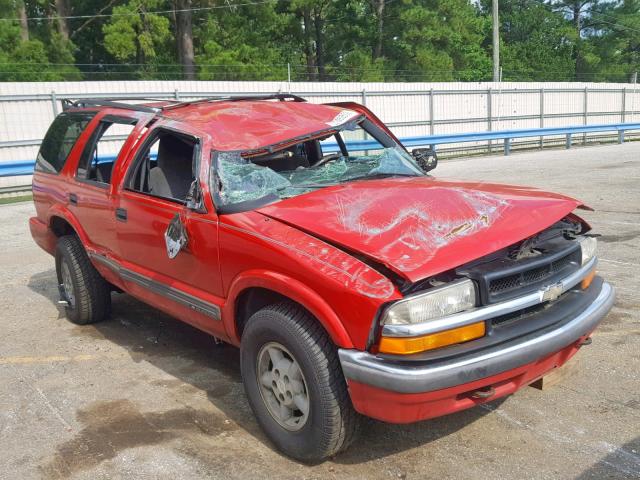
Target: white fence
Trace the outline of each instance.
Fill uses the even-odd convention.
[[[634,84],[573,83],[526,83],[514,82],[492,83],[314,83],[259,82],[152,81],[106,81],[102,82],[66,82],[0,83],[0,162],[34,159],[41,139],[55,115],[61,111],[61,98],[120,97],[147,97],[181,99],[185,100],[225,94],[290,92],[303,96],[314,102],[354,101],[365,104],[394,130],[399,137],[482,131],[640,121],[640,92]]]

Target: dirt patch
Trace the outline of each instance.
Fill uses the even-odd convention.
[[[233,423],[209,412],[190,408],[173,409],[163,412],[141,412],[135,404],[128,400],[114,400],[116,401],[97,402],[85,409],[77,412],[77,418],[85,426],[75,437],[58,446],[53,458],[41,468],[44,478],[51,479],[61,479],[70,477],[75,472],[92,468],[105,461],[114,458],[123,450],[140,446],[160,444],[190,433],[212,436],[234,429]]]
[[[608,235],[602,235],[598,237],[598,241],[605,243],[619,243],[633,240],[640,237],[640,231],[634,231],[626,234]]]

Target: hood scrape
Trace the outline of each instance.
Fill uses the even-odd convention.
[[[355,197],[340,192],[335,195],[335,216],[338,220],[340,229],[358,234],[366,244],[381,236],[388,236],[389,242],[380,250],[381,260],[386,261],[392,260],[398,268],[410,270],[437,254],[438,250],[460,237],[466,236],[490,227],[510,205],[508,200],[483,192],[451,188],[448,193],[455,195],[452,203],[457,206],[455,211],[444,211],[432,203],[415,202],[401,209],[390,218],[379,217],[370,218],[372,199],[361,196]]]
[[[262,207],[257,211],[350,251],[357,252],[383,265],[395,273],[412,282],[446,271],[515,243],[537,233],[572,212],[581,202],[565,196],[526,187],[470,182],[440,180],[429,177],[410,177],[368,180],[360,182],[351,182],[322,189]]]

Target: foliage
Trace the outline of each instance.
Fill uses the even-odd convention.
[[[491,0],[274,0],[265,4],[229,0],[0,0],[0,17],[11,21],[0,21],[0,81],[17,81],[119,79],[180,79],[187,74],[178,58],[194,58],[196,78],[210,80],[282,80],[291,75],[292,80],[383,81],[482,81],[492,79]],[[501,63],[504,80],[523,81],[627,81],[640,67],[640,0],[500,0]],[[176,8],[193,7],[191,18],[193,52],[185,57],[183,26],[178,30]],[[28,17],[27,24],[19,20]]]
[[[73,46],[71,42],[63,40],[57,33],[49,28],[43,27],[35,30],[28,40],[21,39],[21,28],[18,22],[5,22],[0,22],[0,81],[41,81],[76,80],[81,78],[79,71],[73,64],[74,60],[72,52]],[[3,17],[15,18],[18,13],[18,8],[24,5],[20,2],[12,0],[0,0],[0,11]],[[59,64],[64,64],[63,69]]]

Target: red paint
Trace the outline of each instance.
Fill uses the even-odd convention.
[[[521,388],[530,384],[547,374],[552,370],[565,364],[579,349],[578,345],[590,335],[585,335],[575,342],[561,350],[545,358],[499,374],[476,381],[449,388],[426,393],[404,394],[389,391],[351,381],[348,384],[351,398],[355,409],[361,414],[390,423],[410,423],[442,416],[479,405],[513,393]],[[493,387],[496,395],[486,399],[475,399],[470,396],[475,390]]]
[[[297,102],[238,101],[240,102],[214,102],[198,104],[188,107],[168,111],[163,115],[184,124],[190,125],[207,134],[211,137],[216,149],[221,151],[250,150],[276,144],[314,132],[331,129],[330,123],[344,108],[326,105]]]
[[[516,186],[438,180],[431,177],[410,177],[354,182],[323,189],[266,206],[258,211],[350,249],[365,254],[413,282],[455,267],[515,243],[542,230],[579,206],[580,202],[564,196]]]
[[[347,107],[389,131],[369,110],[356,104],[316,105],[302,102],[225,101],[194,104],[166,111],[159,115],[102,107],[73,148],[63,169],[58,175],[36,172],[32,183],[37,216],[29,220],[35,242],[53,255],[57,238],[51,227],[58,221],[67,222],[90,253],[100,254],[117,266],[220,308],[221,320],[216,320],[121,276],[118,270],[94,260],[94,265],[108,281],[149,304],[233,344],[241,343],[236,323],[237,299],[250,288],[268,289],[298,302],[320,321],[337,347],[365,349],[377,313],[384,304],[402,297],[394,283],[365,259],[373,259],[411,282],[448,270],[537,233],[582,205],[577,201],[561,195],[513,186],[438,180],[428,177],[361,181],[324,189],[279,202],[254,211],[218,216],[209,189],[210,158],[213,151],[258,149],[331,128],[331,121]],[[195,212],[177,203],[125,190],[125,176],[139,148],[158,126],[176,129],[200,138],[200,170],[197,174],[203,191],[206,212]],[[440,415],[471,406],[479,402],[457,396],[465,391],[492,383],[500,395],[509,394],[569,358],[576,348],[569,347],[547,359],[479,382],[428,394],[398,395],[351,382],[351,394],[358,411],[387,421],[404,422]],[[138,122],[114,165],[111,184],[105,189],[75,179],[79,158],[95,126],[108,114],[136,118]],[[167,258],[163,234],[173,215],[180,214],[189,235],[188,247],[173,260]],[[115,220],[116,208],[125,208],[129,214],[126,224]],[[69,193],[77,194],[78,206],[69,203]]]

